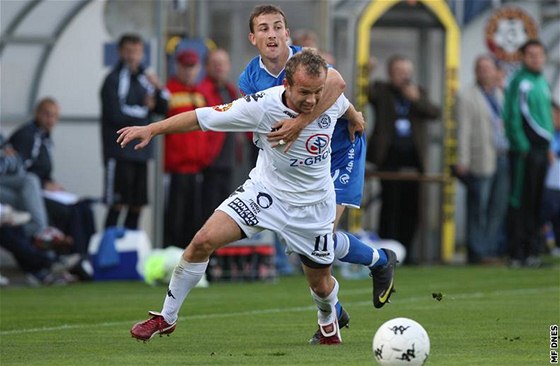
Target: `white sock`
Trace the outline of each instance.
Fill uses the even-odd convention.
[[[190,263],[186,261],[181,257],[179,264],[175,268],[170,281],[167,293],[161,313],[167,323],[171,324],[177,321],[179,311],[186,297],[191,289],[195,287],[205,273],[206,269],[208,265],[208,261],[200,263]]]
[[[348,255],[350,247],[350,241],[347,235],[340,231],[338,231],[333,234],[336,236],[336,245],[334,250],[335,256],[338,259],[346,257]]]
[[[338,293],[339,287],[338,283],[334,277],[332,277],[335,283],[334,287],[331,293],[325,298],[321,298],[315,293],[311,290],[312,297],[318,308],[318,320],[319,324],[329,324],[335,321],[336,317],[336,311],[335,306],[338,301]]]

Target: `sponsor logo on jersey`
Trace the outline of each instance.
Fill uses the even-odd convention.
[[[317,121],[319,128],[324,129],[329,128],[331,124],[331,120],[330,116],[324,114],[320,116]]]
[[[330,158],[331,151],[330,144],[330,139],[329,135],[323,134],[316,134],[308,138],[306,142],[306,150],[313,156],[302,159],[292,158],[290,160],[290,166],[294,167],[303,166],[309,166],[314,165],[323,161]]]
[[[308,138],[306,142],[306,148],[308,152],[312,155],[321,155],[325,153],[329,149],[330,145],[330,139],[329,135],[325,134],[315,134]]]
[[[212,108],[217,111],[220,112],[224,112],[230,109],[231,108],[233,103],[229,103],[225,104],[214,106]]]
[[[232,208],[245,223],[250,226],[253,226],[259,223],[259,221],[249,207],[239,198],[236,198],[227,205]]]
[[[283,110],[283,113],[290,117],[291,118],[296,118],[297,116],[297,115],[287,110]]]
[[[306,159],[296,159],[294,158],[290,159],[290,166],[294,167],[303,166],[310,166],[321,162],[327,159],[329,159],[330,155],[330,149],[326,151],[321,155],[314,156],[305,158]]]
[[[263,92],[259,92],[257,93],[256,93],[244,96],[245,101],[250,102],[253,100],[256,101],[261,98],[264,97],[265,93]]]
[[[267,193],[259,192],[257,196],[257,203],[261,208],[265,209],[269,208],[272,205],[273,201],[272,197],[268,194]]]
[[[350,180],[350,176],[347,174],[343,174],[339,177],[339,181],[343,184],[347,184]]]
[[[261,209],[256,202],[250,199],[249,200],[249,205],[253,212],[257,214],[261,212]]]

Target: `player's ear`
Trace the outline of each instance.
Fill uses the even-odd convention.
[[[253,33],[249,33],[248,36],[248,38],[251,44],[254,46],[256,45],[256,41],[255,36]]]
[[[289,28],[285,28],[286,34],[286,39],[289,39],[290,37],[290,32]]]

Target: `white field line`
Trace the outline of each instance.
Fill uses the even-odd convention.
[[[179,321],[188,319],[191,320],[197,320],[223,318],[269,314],[279,313],[294,312],[313,311],[316,307],[311,305],[310,306],[294,307],[287,307],[245,311],[241,312],[201,314],[179,317]],[[520,295],[541,294],[544,292],[559,292],[558,287],[544,287],[540,288],[500,290],[486,292],[479,292],[448,294],[444,294],[444,301],[486,297],[491,296]],[[101,327],[106,327],[131,325],[136,321],[132,320],[125,321],[105,322],[99,323],[77,324],[67,324],[51,327],[27,328],[4,331],[0,331],[0,336],[15,335],[27,333],[52,332],[73,329],[80,329],[94,326]],[[399,298],[397,303],[411,303],[431,300],[431,296],[415,296],[417,297]],[[345,307],[360,306],[372,306],[371,300],[366,301],[343,302]],[[362,289],[355,289],[357,290],[341,291],[339,295],[357,294],[367,292]]]

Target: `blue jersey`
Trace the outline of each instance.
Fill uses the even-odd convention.
[[[242,93],[246,95],[253,94],[267,89],[276,86],[282,85],[285,74],[284,68],[276,77],[267,71],[261,60],[261,56],[257,56],[252,59],[240,75],[239,82],[239,88]],[[290,58],[296,53],[302,50],[302,48],[298,46],[290,46]]]
[[[334,182],[337,204],[345,205],[359,208],[363,192],[365,168],[365,157],[366,145],[364,136],[356,136],[354,143],[350,140],[347,127],[348,121],[343,119],[339,119],[336,124],[332,138],[331,173]],[[284,68],[277,76],[271,74],[264,65],[259,55],[251,60],[241,74],[239,80],[239,88],[242,93],[246,95],[253,94],[258,92],[275,86],[282,85],[285,74]],[[301,51],[303,47],[295,46],[290,46],[290,58],[296,53]]]

